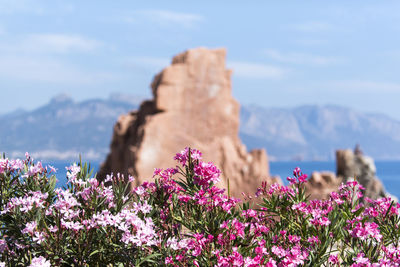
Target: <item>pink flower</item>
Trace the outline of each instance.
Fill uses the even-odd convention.
[[[274,246],[271,248],[272,254],[273,252],[276,256],[281,257],[285,257],[287,254],[287,252],[285,251],[286,250],[278,246]]]
[[[196,257],[200,255],[202,250],[200,247],[201,246],[196,246],[192,252],[192,256]]]
[[[244,224],[240,222],[235,218],[234,220],[233,218],[232,225],[236,231],[238,236],[240,236],[242,238],[246,237],[245,236],[244,232],[245,226]]]
[[[356,258],[355,256],[353,259],[356,263],[361,264],[368,264],[370,263],[368,258],[363,257],[365,256],[364,253],[359,253]]]
[[[6,241],[4,239],[0,239],[0,254],[2,254],[8,247]]]
[[[338,264],[339,262],[338,256],[336,255],[330,255],[328,260],[330,264],[331,263],[334,264]]]
[[[182,259],[185,257],[183,255],[179,254],[174,258],[179,262],[183,260]]]
[[[378,241],[380,241],[382,237],[378,228],[379,226],[375,223],[366,222],[365,221],[364,226],[360,221],[354,228],[349,230],[349,233],[354,237],[360,238],[361,240],[365,240],[370,237],[374,238]]]
[[[242,213],[243,216],[248,217],[254,218],[257,217],[257,213],[256,211],[252,209],[247,209],[249,210],[243,210]]]
[[[305,183],[308,176],[305,174],[301,173],[301,171],[299,167],[296,167],[293,172],[294,177],[287,177],[287,179],[290,183],[290,185],[295,184],[300,184]]]
[[[298,236],[292,235],[288,235],[289,242],[293,243],[297,243],[302,239]]]
[[[317,217],[315,218],[310,220],[310,221],[313,225],[317,226],[321,225],[322,226],[326,226],[330,225],[331,222],[330,221],[327,217]]]
[[[77,174],[80,172],[80,167],[75,164],[77,163],[74,163],[74,164],[68,167],[66,167],[67,173],[68,182],[74,182],[76,179]]]
[[[35,232],[33,238],[32,238],[34,242],[39,243],[37,244],[41,244],[45,239],[45,234],[41,232]]]
[[[267,263],[266,266],[267,267],[277,267],[276,261],[274,259],[270,258]]]
[[[11,160],[10,162],[10,166],[12,170],[23,170],[24,166],[23,160],[22,162],[20,159],[15,159],[17,160]]]
[[[165,260],[165,264],[173,264],[174,262],[172,257],[166,257]]]
[[[145,192],[145,190],[143,186],[138,186],[140,187],[136,187],[134,190],[135,193],[140,196],[141,194],[142,196]]]
[[[289,181],[290,185],[295,184],[296,184],[296,178],[289,177],[285,178]]]
[[[0,173],[2,173],[6,171],[7,171],[8,167],[8,159],[0,159]]]
[[[293,171],[293,175],[295,176],[299,176],[301,171],[302,170],[298,167],[296,167]]]
[[[66,229],[70,229],[76,232],[80,232],[78,231],[84,228],[82,224],[80,222],[66,221],[63,219],[61,219],[61,226]]]
[[[175,155],[174,160],[178,161],[183,166],[184,166],[189,158],[189,149],[187,146],[185,149]],[[190,149],[191,157],[192,160],[201,160],[202,156],[202,154],[199,150],[195,149]]]
[[[199,162],[199,163],[194,169],[196,175],[195,179],[197,183],[203,186],[205,186],[211,183],[211,182],[215,184],[219,182],[220,181],[220,177],[221,171],[211,162],[207,163],[203,162]]]
[[[52,172],[53,173],[57,173],[57,169],[54,167],[50,165],[48,165],[48,167],[51,173]]]
[[[30,166],[26,175],[24,176],[27,177],[32,177],[43,172],[44,169],[43,168],[41,162],[38,162],[36,165]]]
[[[50,226],[49,229],[50,232],[57,232],[58,231],[58,227],[56,226]]]
[[[37,225],[36,221],[32,221],[32,222],[27,223],[25,227],[22,231],[22,233],[26,234],[27,233],[31,234],[32,236],[35,229],[36,229]]]
[[[299,184],[300,183],[305,183],[308,176],[307,174],[302,174],[302,175],[298,177]]]
[[[311,236],[313,237],[310,237],[306,240],[312,245],[320,243],[318,236]]]

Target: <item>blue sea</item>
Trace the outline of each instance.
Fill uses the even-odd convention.
[[[310,176],[312,172],[317,171],[328,171],[336,173],[336,162],[334,161],[327,162],[311,161],[303,161],[299,162],[293,161],[288,162],[270,162],[270,171],[271,175],[276,175],[280,176],[283,182],[287,182],[286,177],[292,176],[292,172],[294,168],[299,167],[301,168],[302,172],[307,174]],[[375,163],[377,170],[377,174],[378,178],[382,181],[387,192],[399,198],[400,196],[400,161],[376,161]]]
[[[270,162],[270,171],[271,175],[280,176],[283,181],[286,182],[286,177],[291,176],[294,168],[300,167],[303,173],[306,173],[310,176],[313,171],[327,171],[336,172],[336,163],[333,161],[328,162],[312,161],[288,161],[286,162]],[[377,175],[383,183],[387,192],[395,196],[400,197],[400,161],[376,161]],[[57,169],[56,175],[58,180],[57,185],[59,187],[63,187],[66,183],[66,171],[65,167],[70,165],[72,162],[44,162],[44,164],[49,164],[53,166]],[[101,162],[90,162],[95,174],[97,172]]]

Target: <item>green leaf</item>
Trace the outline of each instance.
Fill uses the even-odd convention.
[[[163,255],[159,253],[155,253],[153,254],[152,254],[148,256],[143,259],[137,264],[136,265],[136,266],[140,266],[145,263],[147,262],[154,263],[156,262],[152,259],[160,256],[161,256]]]
[[[89,258],[90,257],[96,254],[102,252],[100,250],[96,250],[92,252],[89,254]]]

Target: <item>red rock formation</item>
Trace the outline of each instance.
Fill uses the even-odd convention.
[[[307,194],[311,195],[310,196],[310,199],[325,199],[329,198],[330,193],[338,190],[338,188],[342,181],[342,179],[338,179],[334,173],[330,172],[313,172],[306,185]]]
[[[99,176],[103,177],[106,173],[115,172],[134,175],[137,185],[147,180],[151,180],[154,168],[162,168],[174,166],[173,155],[188,146],[201,150],[205,160],[214,162],[221,170],[223,175],[222,186],[226,187],[228,178],[230,183],[231,192],[233,196],[240,197],[241,192],[254,193],[261,182],[269,178],[269,170],[266,150],[254,150],[248,153],[238,137],[239,127],[239,104],[231,95],[231,71],[226,69],[225,62],[226,51],[222,49],[211,50],[202,48],[187,51],[174,57],[171,64],[155,77],[151,85],[154,99],[143,103],[138,111],[120,117],[115,127],[111,147],[111,151],[101,169]]]

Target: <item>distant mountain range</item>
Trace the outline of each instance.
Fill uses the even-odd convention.
[[[290,109],[280,108],[267,108],[251,106],[241,107],[241,120],[240,135],[242,140],[249,148],[266,147],[271,160],[334,160],[336,149],[354,148],[356,144],[360,145],[364,153],[378,160],[400,160],[400,122],[382,114],[364,114],[345,107],[335,106],[323,106],[309,105]]]
[[[27,150],[30,153],[36,158],[52,160],[78,160],[80,153],[85,160],[94,160],[99,161],[104,159],[109,150],[113,126],[119,115],[123,114],[138,106],[143,99],[129,96],[119,95],[112,95],[107,100],[99,99],[94,99],[81,102],[75,102],[69,97],[65,95],[60,95],[55,97],[47,104],[39,108],[32,111],[26,111],[20,110],[0,116],[0,151],[5,152],[8,157],[20,157],[24,155]]]
[[[356,144],[360,144],[365,153],[378,160],[400,160],[400,122],[384,115],[378,114],[364,114],[345,107],[333,106],[318,106],[310,105],[290,109],[282,108],[269,108],[253,106],[241,106],[241,116],[240,137],[249,149],[266,147],[270,160],[334,160],[335,149],[348,148],[353,148]],[[0,116],[0,151],[11,157],[22,157],[27,150],[36,158],[48,160],[76,160],[81,153],[85,160],[96,161],[103,161],[108,152],[113,126],[118,116],[138,107],[143,98],[120,95],[114,95],[107,99],[96,99],[80,102],[76,102],[67,96],[61,95],[54,98],[47,104],[33,111],[26,111],[20,110]]]

